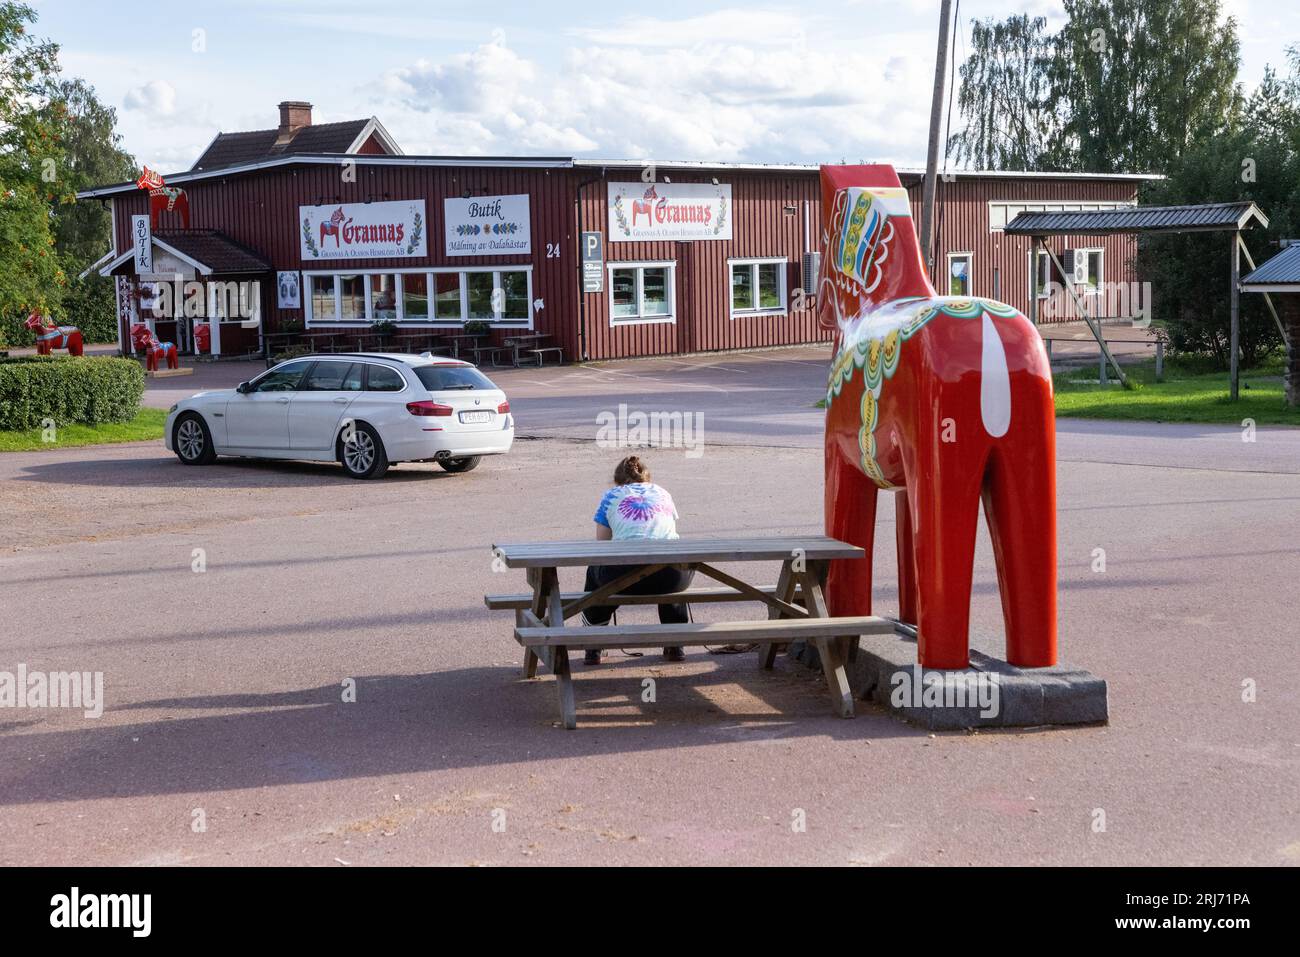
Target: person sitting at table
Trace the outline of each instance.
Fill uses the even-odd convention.
[[[619,462],[613,476],[614,486],[605,492],[594,515],[597,540],[677,539],[676,522],[678,515],[672,497],[666,489],[653,483],[650,470],[638,456],[632,455]],[[695,571],[685,566],[669,565],[623,589],[625,594],[656,595],[681,591],[688,587]],[[587,567],[585,591],[593,591],[641,566],[609,565]],[[686,623],[689,619],[688,605],[684,604],[658,604],[660,623]],[[588,607],[582,614],[585,624],[595,626],[607,625],[618,606],[601,606]],[[682,646],[668,646],[663,649],[665,660],[680,662],[685,658]],[[601,664],[601,649],[590,649],[585,652],[584,665]]]

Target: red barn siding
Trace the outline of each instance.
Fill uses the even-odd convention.
[[[1055,180],[1039,176],[1017,179],[997,178],[981,179],[967,178],[938,183],[936,207],[936,272],[941,292],[945,291],[946,254],[954,252],[973,252],[971,294],[999,299],[1030,314],[1029,272],[1030,237],[1010,236],[989,229],[989,202],[1130,202],[1136,199],[1136,185],[1131,181]],[[1104,237],[1048,237],[1046,244],[1059,258],[1066,248],[1104,248],[1103,279],[1108,282],[1135,281],[1136,236],[1119,235]],[[919,222],[921,188],[919,184],[909,189],[914,213]],[[1000,287],[995,293],[994,268],[1000,269]]]
[[[580,312],[585,307],[585,357],[600,359],[786,345],[827,340],[830,333],[818,327],[813,308],[789,308],[784,315],[731,317],[728,258],[784,258],[787,295],[791,301],[802,284],[805,208],[815,249],[820,231],[819,185],[816,171],[660,171],[675,183],[718,182],[731,185],[733,239],[725,241],[610,242],[607,227],[607,183],[637,181],[640,169],[549,169],[476,166],[358,165],[354,182],[343,182],[341,166],[303,164],[187,183],[193,229],[216,229],[261,254],[277,269],[373,272],[400,268],[532,265],[533,297],[544,301],[534,315],[535,330],[550,334],[569,360],[582,357],[579,340]],[[990,231],[988,202],[1129,202],[1137,195],[1132,181],[1060,180],[1039,176],[958,179],[939,183],[936,224],[938,285],[945,290],[946,252],[973,252],[971,294],[994,297],[994,269],[1001,271],[997,297],[1029,313],[1029,239]],[[311,263],[300,259],[298,206],[363,202],[368,201],[425,199],[428,255],[422,259],[333,260]],[[676,322],[611,326],[608,272],[603,293],[580,293],[578,229],[604,234],[606,262],[674,260]],[[451,258],[444,254],[443,199],[467,192],[478,195],[529,194],[532,229],[532,255]],[[1136,243],[1132,236],[1052,239],[1052,248],[1104,247],[1106,281],[1132,281]],[[116,197],[116,242],[119,253],[128,249],[130,216],[147,211],[147,197],[141,190]],[[302,320],[303,310],[278,310],[273,294],[266,296],[264,314],[268,332],[289,320]],[[920,181],[908,176],[915,215],[919,216]],[[165,217],[161,231],[174,224]]]
[[[813,342],[830,336],[818,326],[812,308],[790,309],[785,315],[731,317],[729,258],[785,258],[787,298],[791,299],[802,281],[804,204],[808,204],[814,245],[820,216],[817,175],[718,171],[718,183],[731,185],[733,239],[685,242],[657,241],[609,242],[607,226],[608,182],[636,182],[638,170],[614,171],[583,188],[582,218],[584,231],[598,230],[606,236],[605,251],[607,262],[676,261],[676,323],[611,324],[608,275],[604,292],[586,294],[588,354],[592,359],[747,348]],[[709,183],[713,176],[669,173],[672,184]]]

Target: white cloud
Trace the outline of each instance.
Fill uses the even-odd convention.
[[[548,68],[519,54],[501,39],[435,62],[424,60],[387,72],[369,91],[387,101],[374,107],[407,152],[526,153],[574,153],[609,157],[780,162],[869,158],[915,161],[917,145],[924,143],[933,53],[926,34],[877,35],[875,42],[833,48],[805,40],[796,17],[774,14],[757,16],[758,24],[732,31],[719,29],[733,18],[713,14],[679,21],[636,18],[606,29],[578,32],[581,41]],[[693,38],[685,47],[668,41]]]
[[[144,112],[156,116],[172,116],[176,110],[176,90],[171,84],[163,80],[150,80],[141,86],[130,89],[126,94],[123,104],[125,109]]]

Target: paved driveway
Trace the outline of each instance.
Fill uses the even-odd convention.
[[[578,673],[579,732],[556,729],[552,679],[522,682],[508,616],[485,612],[482,594],[522,588],[522,574],[492,572],[491,542],[589,535],[591,513],[618,453],[594,445],[596,416],[619,407],[703,413],[704,453],[648,452],[658,478],[675,493],[685,534],[794,534],[821,530],[820,349],[501,374],[525,433],[512,455],[456,477],[429,466],[401,466],[383,483],[352,483],[331,466],[234,462],[187,470],[153,444],[0,455],[0,669],[103,671],[107,706],[98,720],[69,710],[0,709],[0,863],[830,863],[1284,863],[1300,861],[1300,700],[1293,597],[1300,565],[1300,430],[1261,429],[1252,445],[1232,429],[1061,423],[1061,640],[1065,658],[1110,679],[1112,724],[1104,728],[929,735],[864,706],[854,722],[830,717],[820,677],[781,660],[775,673],[760,673],[752,656],[714,656],[692,648],[684,665],[633,657]],[[976,644],[997,650],[999,612],[988,538],[980,535],[974,598]],[[887,495],[876,552],[878,608],[896,608],[892,508]],[[644,679],[655,678],[656,701],[642,701]],[[1106,550],[1105,572],[1093,571],[1097,548]]]

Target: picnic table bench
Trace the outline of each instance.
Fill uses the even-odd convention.
[[[513,365],[519,368],[522,364],[522,352],[527,351],[535,356],[539,367],[543,364],[543,356],[549,352],[556,352],[562,362],[562,347],[544,344],[551,336],[546,333],[519,333],[504,338],[503,343],[512,351]]]
[[[894,632],[894,621],[876,616],[829,616],[823,591],[829,560],[864,558],[863,549],[825,536],[781,538],[582,541],[493,545],[493,555],[508,568],[525,568],[529,593],[484,596],[487,608],[515,611],[514,637],[524,649],[524,677],[534,678],[539,659],[556,675],[562,724],[570,730],[577,726],[569,650],[747,643],[762,645],[761,667],[771,669],[779,646],[802,640],[813,642],[818,650],[835,714],[852,718],[855,709],[844,665],[861,635]],[[766,608],[767,619],[700,623],[590,626],[565,623],[593,605],[693,604],[755,600]],[[622,594],[639,580],[668,565],[686,566],[725,587],[696,588],[660,595]],[[629,566],[627,573],[591,592],[561,592],[557,569],[589,565]],[[779,561],[781,565],[776,586],[755,586],[717,567],[715,563]]]

